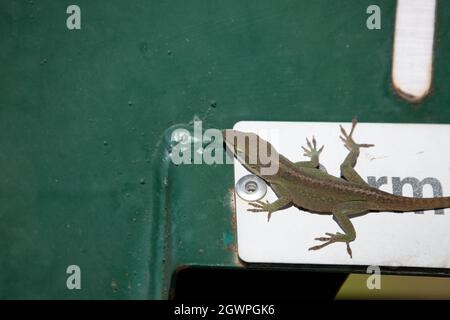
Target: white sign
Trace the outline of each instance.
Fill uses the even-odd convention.
[[[267,213],[246,211],[251,207],[248,202],[236,196],[238,251],[240,259],[250,263],[280,263],[366,265],[450,268],[450,209],[425,211],[423,214],[411,212],[403,213],[375,212],[350,219],[356,230],[356,240],[350,243],[353,253],[353,259],[348,255],[345,243],[335,243],[314,252],[307,249],[320,243],[315,238],[322,237],[327,233],[343,232],[332,216],[315,214],[292,207],[273,213],[268,223]],[[353,136],[356,143],[374,143],[375,147],[362,149],[355,169],[364,179],[372,184],[378,184],[380,189],[392,193],[401,193],[405,196],[422,195],[429,198],[438,195],[450,196],[450,125],[358,123]],[[235,130],[255,133],[272,144],[278,152],[293,162],[310,160],[303,156],[302,146],[306,145],[305,138],[315,137],[319,146],[326,145],[320,156],[320,162],[330,174],[340,177],[340,165],[348,153],[339,137],[340,133],[339,123],[291,122],[239,122],[234,126]],[[235,160],[235,181],[250,173]],[[270,188],[262,201],[274,202],[277,198]],[[351,123],[342,123],[345,129],[350,131]],[[277,130],[276,139],[271,139],[272,135]]]

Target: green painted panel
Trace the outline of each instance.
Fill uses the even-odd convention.
[[[166,297],[174,269],[189,265],[238,267],[229,188],[233,187],[232,166],[172,166],[167,159],[168,138],[174,125],[188,127],[193,118],[202,119],[204,127],[228,128],[240,120],[347,121],[356,115],[364,122],[427,122],[450,123],[449,59],[450,43],[450,2],[439,1],[433,93],[420,105],[412,106],[393,95],[390,74],[395,1],[377,0],[382,10],[382,30],[370,31],[366,28],[366,9],[373,1],[290,0],[228,1],[195,0],[191,1],[75,1],[81,8],[81,30],[66,29],[67,1],[4,1],[0,2],[0,59],[2,75],[0,82],[0,266],[0,298],[60,298],[141,299]],[[66,268],[74,263],[82,269],[82,290],[68,290]]]

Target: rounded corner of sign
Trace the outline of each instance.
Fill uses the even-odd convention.
[[[420,92],[421,93],[412,93],[410,92],[401,85],[396,78],[395,74],[393,72],[392,77],[392,86],[394,91],[397,96],[411,103],[416,104],[420,103],[431,94],[431,82],[428,83]]]
[[[243,121],[241,120],[237,122],[233,125],[233,130],[238,130],[248,121]]]
[[[238,246],[237,254],[239,259],[240,260],[245,263],[255,263],[254,259],[251,254],[249,256],[248,252],[245,251],[247,250],[243,250]]]

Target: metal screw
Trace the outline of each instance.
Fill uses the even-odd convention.
[[[265,182],[260,178],[254,175],[250,174],[242,177],[239,179],[236,185],[236,192],[239,197],[246,201],[254,201],[259,200],[264,197],[267,191],[267,186]]]

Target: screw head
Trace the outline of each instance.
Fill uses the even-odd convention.
[[[267,192],[267,186],[265,182],[260,178],[253,174],[249,174],[240,178],[236,184],[236,192],[238,196],[242,199],[246,201],[254,201],[259,200],[263,198]]]

